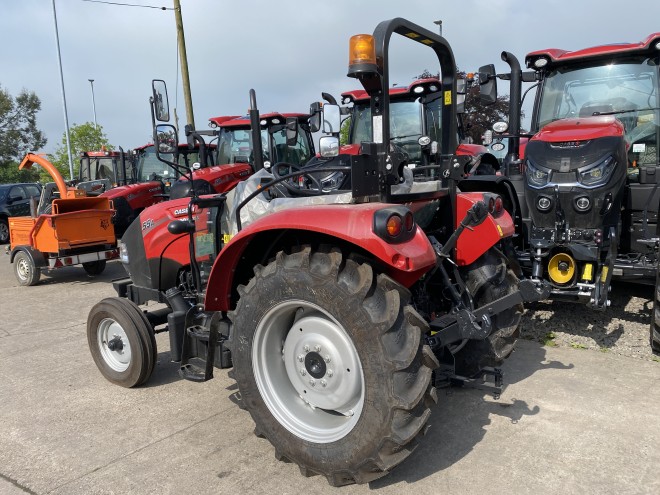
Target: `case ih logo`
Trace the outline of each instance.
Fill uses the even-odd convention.
[[[180,208],[182,209],[178,209],[174,210],[174,215],[177,216],[183,215],[188,213],[188,208]]]

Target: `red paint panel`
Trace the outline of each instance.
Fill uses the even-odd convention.
[[[418,227],[414,237],[408,242],[396,245],[387,243],[372,231],[374,212],[389,206],[380,202],[379,204],[344,205],[323,205],[285,210],[267,215],[247,226],[227,244],[217,258],[210,275],[205,303],[206,310],[228,311],[233,306],[230,298],[234,268],[240,261],[241,255],[249,246],[255,235],[261,232],[297,229],[305,231],[322,233],[348,242],[366,250],[388,267],[387,274],[405,286],[410,286],[435,265],[436,256],[425,234]]]
[[[489,249],[495,245],[503,238],[512,236],[515,230],[512,218],[504,209],[499,216],[495,217],[488,215],[484,222],[470,230],[465,229],[458,239],[456,246],[456,261],[459,266],[470,265]],[[483,193],[457,193],[456,210],[456,225],[458,225],[473,204],[484,199]]]
[[[624,128],[622,123],[613,116],[609,115],[605,116],[599,116],[559,120],[549,123],[531,139],[549,142],[581,141],[613,136],[624,136]]]

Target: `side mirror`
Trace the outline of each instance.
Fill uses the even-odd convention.
[[[483,66],[479,68],[479,74],[480,100],[486,105],[495,103],[497,100],[497,86],[496,73],[494,64],[488,64],[490,65]]]
[[[153,80],[152,83],[153,100],[154,114],[157,121],[164,122],[168,122],[170,118],[169,111],[169,105],[166,84],[163,80]]]
[[[158,124],[155,129],[155,141],[157,148],[158,154],[169,154],[167,153],[175,154],[178,150],[178,142],[176,128],[170,124]]]
[[[313,133],[318,132],[321,128],[321,114],[322,110],[321,109],[322,105],[318,102],[315,102],[310,105],[310,116],[309,121],[310,131]]]
[[[465,78],[457,78],[456,105],[456,112],[459,114],[465,114],[466,89],[467,86]]]
[[[330,134],[339,134],[341,125],[341,117],[340,106],[327,103],[323,107],[323,132]]]
[[[287,117],[286,122],[286,138],[287,146],[293,147],[297,144],[298,138],[298,123],[297,118],[293,117]]]
[[[339,138],[336,136],[324,136],[319,139],[319,152],[322,158],[329,158],[333,157],[338,156],[339,152]]]

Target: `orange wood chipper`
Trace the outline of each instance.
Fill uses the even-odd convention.
[[[112,219],[115,212],[112,201],[104,197],[87,196],[85,191],[68,186],[54,165],[42,157],[28,153],[19,166],[19,169],[28,169],[34,164],[38,164],[54,178],[54,184],[47,184],[42,190],[42,194],[38,205],[32,204],[32,214],[28,217],[9,217],[10,245],[7,251],[11,258],[18,283],[25,286],[34,285],[39,281],[42,269],[50,270],[62,267],[81,264],[89,275],[99,275],[105,268],[106,261],[119,257]]]

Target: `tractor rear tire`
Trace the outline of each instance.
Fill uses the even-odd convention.
[[[93,276],[97,276],[101,274],[105,270],[106,266],[106,260],[98,260],[96,261],[86,262],[82,264],[83,269],[85,270],[88,275]]]
[[[15,275],[20,285],[25,286],[31,286],[36,285],[39,281],[41,273],[40,268],[35,266],[34,262],[30,256],[22,251],[16,253],[13,262]]]
[[[88,316],[87,325],[87,335],[89,348],[93,358],[102,375],[112,383],[129,388],[140,385],[149,379],[152,373],[156,362],[157,350],[153,328],[144,314],[137,305],[127,299],[115,297],[111,297],[101,301],[92,308]]]
[[[345,259],[339,250],[313,251],[307,247],[290,255],[281,252],[265,267],[258,265],[248,285],[238,287],[240,297],[236,309],[228,315],[234,321],[230,345],[242,406],[250,413],[256,425],[255,434],[266,437],[274,447],[276,459],[298,463],[303,476],[324,475],[332,486],[369,482],[383,476],[409,456],[425,431],[431,405],[438,399],[431,383],[432,370],[439,365],[430,348],[424,344],[423,334],[428,330],[427,324],[409,304],[410,292],[386,276],[375,274],[371,264]]]
[[[656,268],[656,280],[654,292],[653,308],[652,311],[650,329],[650,344],[653,352],[660,354],[660,266]]]
[[[491,334],[484,340],[471,340],[459,351],[455,355],[456,374],[469,377],[476,375],[485,367],[495,367],[501,365],[513,350],[520,333],[520,322],[523,310],[523,305],[519,304],[491,317],[492,329]],[[518,279],[512,270],[508,269],[505,258],[495,249],[491,249],[464,270],[464,274],[466,286],[472,295],[475,310],[516,290],[518,283]]]

